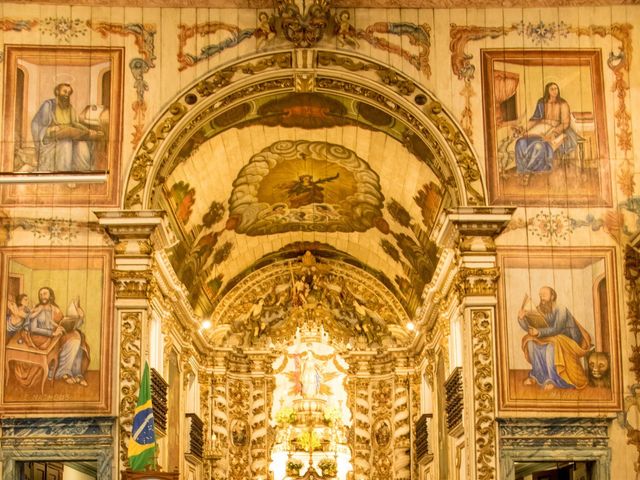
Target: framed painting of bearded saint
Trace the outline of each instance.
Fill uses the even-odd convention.
[[[28,183],[2,185],[2,203],[6,205],[72,205],[113,206],[117,205],[120,170],[120,144],[122,113],[123,52],[121,48],[92,48],[7,45],[5,49],[4,116],[4,138],[2,156],[2,173],[20,174]],[[48,175],[52,182],[38,184],[37,179],[49,174],[65,173],[63,181],[55,182],[55,175]],[[87,174],[106,173],[106,182],[101,179],[86,184]]]
[[[618,410],[621,404],[620,393],[621,389],[619,339],[615,277],[613,270],[614,254],[613,249],[534,249],[502,248],[498,253],[502,273],[499,287],[498,338],[498,364],[501,410],[596,411]]]
[[[612,206],[611,183],[605,114],[605,100],[601,52],[597,49],[565,50],[522,50],[486,49],[481,51],[486,142],[487,175],[490,198],[493,204],[531,205]]]
[[[2,383],[0,389],[0,412],[27,414],[36,411],[40,413],[109,413],[111,403],[112,323],[110,282],[111,254],[107,249],[75,249],[71,248],[35,249],[13,248],[2,251],[2,307],[5,311],[6,325],[0,336],[2,348]]]

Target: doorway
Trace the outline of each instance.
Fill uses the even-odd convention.
[[[25,461],[16,463],[19,480],[92,480],[97,479],[97,461]]]
[[[515,462],[515,476],[516,480],[596,480],[595,473],[595,462],[589,461],[578,462],[568,461],[546,462],[537,462]]]

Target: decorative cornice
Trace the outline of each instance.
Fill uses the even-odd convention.
[[[506,418],[497,420],[499,427],[500,447],[504,449],[535,448],[608,448],[610,419],[604,418],[552,418],[548,419],[534,418]]]
[[[584,6],[631,5],[637,3],[629,0],[572,0],[568,2],[564,0],[510,0],[506,2],[494,0],[332,0],[332,5],[337,8],[406,8],[437,9],[472,8],[476,9],[487,8],[516,8]],[[100,6],[109,7],[166,8],[204,8],[271,9],[275,6],[273,0],[73,0],[74,5]],[[63,2],[59,0],[39,0],[37,4],[50,5],[67,5],[71,2]],[[22,4],[33,4],[33,0],[15,0],[11,3]]]
[[[511,219],[516,207],[491,207],[480,206],[476,207],[462,207],[446,210],[447,219],[457,230],[462,237],[483,237],[496,238],[506,227]],[[446,231],[446,225],[441,229]]]
[[[165,214],[165,211],[155,210],[139,210],[135,211],[127,210],[121,211],[98,211],[93,213],[98,217],[98,223],[105,228],[110,237],[117,243],[128,240],[148,240],[158,225],[160,225]]]

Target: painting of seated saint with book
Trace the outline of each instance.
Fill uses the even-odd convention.
[[[498,253],[501,272],[497,334],[497,362],[501,410],[562,411],[613,410],[621,404],[618,387],[620,381],[619,364],[618,328],[613,269],[613,253],[611,249],[525,249],[518,247],[502,247]]]

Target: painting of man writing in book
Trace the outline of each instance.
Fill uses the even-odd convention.
[[[526,50],[483,49],[482,54],[484,115],[486,138],[487,177],[490,199],[494,204],[537,205],[611,205],[610,171],[606,122],[606,99],[601,52],[597,50]]]
[[[500,267],[502,272],[499,291],[499,307],[497,327],[497,363],[501,410],[562,411],[613,410],[621,404],[619,393],[620,375],[619,370],[618,323],[616,310],[614,263],[612,249],[544,249],[528,250],[517,247],[502,247],[498,253]]]
[[[581,389],[587,386],[588,380],[582,359],[586,356],[592,346],[590,335],[579,323],[567,307],[558,305],[556,291],[548,286],[544,286],[539,290],[540,302],[534,309],[525,310],[529,297],[526,293],[523,304],[518,314],[518,322],[526,333],[522,341],[522,345],[525,357],[532,366],[524,385],[538,385],[545,390],[551,390],[555,388],[574,388]]]
[[[523,175],[523,183],[527,182],[531,174],[539,172],[550,171],[553,166],[554,155],[565,155],[574,151],[578,145],[578,137],[571,125],[571,114],[568,102],[561,97],[558,84],[549,81],[545,87],[543,96],[538,100],[534,111],[526,126],[526,130],[517,132],[521,135],[515,145],[515,151],[516,169],[518,173]]]
[[[8,284],[4,298],[0,302],[6,313],[6,328],[0,331],[0,377],[0,413],[11,412],[18,414],[35,410],[52,413],[85,412],[108,412],[110,397],[111,328],[109,271],[111,264],[111,254],[107,249],[43,248],[9,248],[0,251],[0,262],[3,266],[0,283]]]

